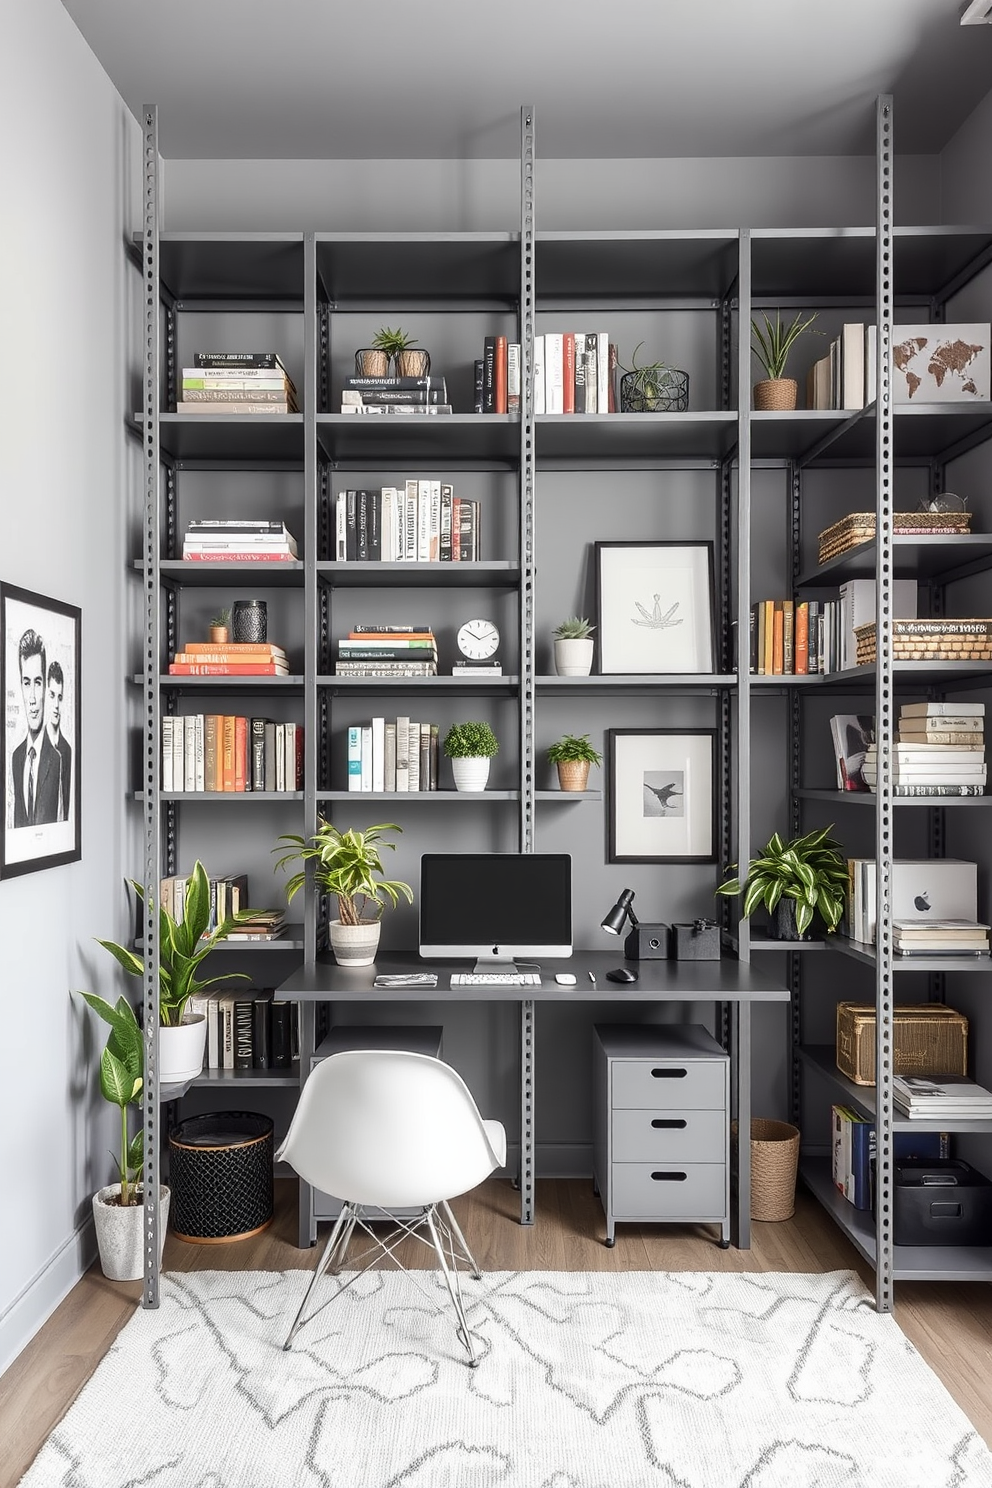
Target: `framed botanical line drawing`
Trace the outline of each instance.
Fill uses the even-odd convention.
[[[690,731],[642,728],[608,730],[609,825],[608,862],[617,863],[716,862],[716,729]]]
[[[0,849],[0,879],[77,861],[81,856],[80,745],[81,611],[76,607],[0,582],[0,683],[4,704],[3,747],[4,812]]]
[[[596,543],[597,625],[599,640],[599,672],[608,675],[626,674],[711,673],[715,665],[714,562],[712,542],[679,541],[605,541]]]

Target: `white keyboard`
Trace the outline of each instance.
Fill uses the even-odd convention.
[[[542,986],[540,973],[522,973],[452,973],[450,979],[451,988],[492,986],[537,987]]]

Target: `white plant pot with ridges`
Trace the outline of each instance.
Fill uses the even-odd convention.
[[[159,1078],[161,1083],[178,1083],[196,1078],[202,1072],[207,1031],[207,1023],[204,1014],[187,1012],[181,1025],[173,1027],[159,1026]]]
[[[380,938],[381,924],[379,920],[355,925],[342,924],[340,920],[331,920],[328,927],[331,947],[338,964],[353,967],[367,966],[374,964]]]
[[[593,660],[594,642],[592,638],[572,638],[570,639],[555,639],[554,644],[554,658],[556,671],[559,676],[584,676],[590,674]]]
[[[140,1280],[144,1274],[144,1211],[142,1203],[124,1207],[112,1201],[120,1195],[120,1184],[116,1183],[103,1188],[94,1194],[92,1202],[94,1222],[102,1271],[107,1278],[118,1281]],[[172,1191],[165,1185],[159,1185],[159,1265],[162,1257]]]
[[[489,776],[491,760],[487,755],[482,757],[468,757],[452,758],[451,762],[454,781],[456,790],[464,792],[480,792],[485,790]]]

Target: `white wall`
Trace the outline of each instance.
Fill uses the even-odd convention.
[[[986,224],[992,221],[992,173],[988,167],[992,155],[992,92],[989,92],[953,137],[941,154],[941,221],[955,225]]]
[[[113,1111],[94,1092],[96,1020],[70,996],[71,988],[115,988],[111,962],[91,938],[124,936],[124,852],[124,537],[125,443],[122,414],[127,379],[123,347],[136,344],[127,303],[141,286],[122,254],[123,233],[138,220],[125,185],[140,167],[140,137],[135,124],[58,0],[0,6],[0,172],[4,193],[0,272],[0,579],[82,607],[82,861],[0,882],[0,988],[4,1037],[0,1111],[0,1370],[15,1356],[92,1259],[88,1203],[93,1187],[108,1181]]]

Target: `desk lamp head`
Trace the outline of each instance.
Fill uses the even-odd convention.
[[[667,959],[669,955],[669,942],[670,930],[667,924],[657,923],[647,924],[639,921],[633,909],[634,890],[625,888],[614,905],[601,923],[601,928],[613,935],[619,935],[628,921],[631,927],[624,944],[624,956],[629,960]],[[628,978],[610,977],[614,980],[634,980],[633,973]]]

